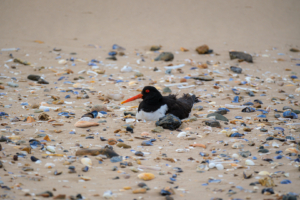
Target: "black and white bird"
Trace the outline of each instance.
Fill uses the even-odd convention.
[[[194,103],[198,102],[196,95],[185,94],[180,98],[176,99],[176,95],[162,96],[160,92],[154,87],[150,86],[145,86],[141,93],[126,100],[120,103],[122,104],[141,98],[143,99],[138,108],[138,111],[136,115],[136,119],[143,119],[149,121],[155,121],[159,120],[159,118],[163,117],[167,114],[172,114],[176,116],[181,119],[188,118],[191,111]]]

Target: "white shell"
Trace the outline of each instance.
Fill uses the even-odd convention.
[[[300,93],[300,88],[296,88],[295,91],[296,93]]]
[[[219,170],[224,170],[224,166],[221,164],[216,164],[216,168]]]
[[[239,149],[244,147],[244,145],[240,143],[237,142],[233,144],[232,147],[234,149]]]
[[[81,176],[81,179],[85,180],[83,181],[87,181],[91,180],[91,178],[86,176]]]
[[[109,94],[106,96],[110,99],[112,99],[116,101],[122,100],[124,98],[124,94]]]
[[[263,175],[267,175],[267,176],[271,174],[267,171],[261,171],[257,174],[263,176]]]
[[[55,167],[55,164],[51,163],[46,163],[45,166],[47,168],[51,168]]]
[[[209,168],[211,168],[211,169],[216,167],[216,164],[214,163],[209,163]]]
[[[108,190],[109,191],[104,192],[103,197],[105,199],[113,199],[113,195],[112,191]]]
[[[48,146],[47,145],[46,150],[52,153],[55,153],[55,147],[53,146]]]
[[[180,132],[177,136],[177,138],[182,138],[187,136],[187,133],[185,132]]]
[[[239,158],[239,155],[235,153],[232,155],[232,158],[237,159]]]
[[[245,162],[246,165],[255,165],[255,163],[251,160],[247,159]]]
[[[275,142],[273,142],[272,145],[272,147],[279,148],[279,144]]]
[[[82,158],[81,161],[81,163],[85,166],[91,167],[92,166],[92,162],[90,158]]]
[[[62,65],[67,63],[68,62],[64,59],[62,59],[58,61],[59,64],[63,64]]]
[[[121,70],[121,72],[125,73],[126,72],[131,72],[132,71],[132,67],[128,66],[124,66]]]
[[[177,153],[181,153],[188,152],[190,150],[188,149],[177,149],[176,151]]]
[[[85,73],[88,75],[91,75],[98,76],[98,73],[97,73],[93,71],[89,70]]]

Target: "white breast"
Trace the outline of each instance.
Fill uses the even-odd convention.
[[[153,112],[146,112],[141,109],[136,115],[136,119],[143,119],[147,121],[155,121],[159,120],[159,118],[163,117],[168,109],[167,105],[164,105],[162,106],[157,110]]]

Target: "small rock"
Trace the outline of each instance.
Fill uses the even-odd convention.
[[[119,142],[116,146],[120,147],[121,148],[128,149],[126,148],[131,148],[131,146],[126,144],[122,142]]]
[[[207,115],[207,119],[208,118],[212,116],[214,116],[216,120],[227,121],[229,121],[227,118],[222,115],[218,113],[211,113]]]
[[[17,83],[9,82],[6,84],[11,87],[19,87],[19,85]]]
[[[32,75],[28,75],[27,79],[28,77],[29,80],[38,81],[40,80],[41,76],[37,75],[35,75],[31,74]]]
[[[117,162],[121,162],[122,160],[122,156],[115,156],[113,157],[109,160],[113,163]]]
[[[200,111],[203,110],[203,106],[194,106],[193,109],[194,110]]]
[[[167,115],[161,118],[156,123],[155,122],[156,126],[161,126],[165,129],[174,130],[180,127],[181,123],[181,120],[177,117],[172,114],[167,114]]]
[[[172,91],[169,87],[165,87],[163,90],[163,94],[170,93],[172,93]]]
[[[231,65],[230,70],[238,74],[241,74],[242,72],[242,68],[233,66],[232,67]]]
[[[229,52],[229,55],[231,60],[233,59],[237,59],[251,63],[253,63],[252,56],[249,54],[247,54],[243,52],[242,52],[233,51]]]
[[[137,156],[144,156],[144,153],[140,151],[136,151],[135,154]]]
[[[207,120],[209,121],[205,121],[205,123],[207,126],[221,128],[220,122],[215,120]]]
[[[48,84],[50,83],[45,80],[41,78],[38,80],[39,85],[40,84]]]
[[[200,75],[196,77],[190,77],[197,80],[207,81],[211,81],[215,79],[214,78],[210,76],[206,75],[208,76]]]
[[[45,192],[37,194],[36,195],[36,196],[47,197],[45,198],[52,197],[53,197],[53,193],[50,191],[45,191]]]
[[[300,50],[296,48],[291,48],[290,51],[293,52],[300,52]]]
[[[257,152],[264,153],[268,153],[270,151],[267,149],[261,149]]]
[[[251,156],[251,152],[249,151],[242,151],[238,153],[243,157],[246,158],[250,156]]]
[[[159,51],[160,50],[162,46],[160,45],[153,45],[152,47],[151,45],[150,51]]]
[[[157,127],[151,130],[152,132],[156,133],[160,133],[164,131],[164,130],[161,126],[157,126]]]
[[[134,76],[139,77],[145,76],[142,74],[144,73],[138,72],[136,72],[134,75]]]
[[[174,55],[172,53],[168,52],[162,52],[159,56],[154,59],[156,61],[161,61],[159,60],[164,61],[172,61],[174,59]]]
[[[209,47],[207,45],[203,45],[198,47],[197,46],[196,50],[198,53],[199,54],[207,54],[209,51]]]

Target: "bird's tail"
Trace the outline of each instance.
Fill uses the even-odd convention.
[[[187,104],[192,107],[193,107],[193,104],[199,102],[200,100],[193,94],[185,94],[180,98],[177,100],[183,103]]]

